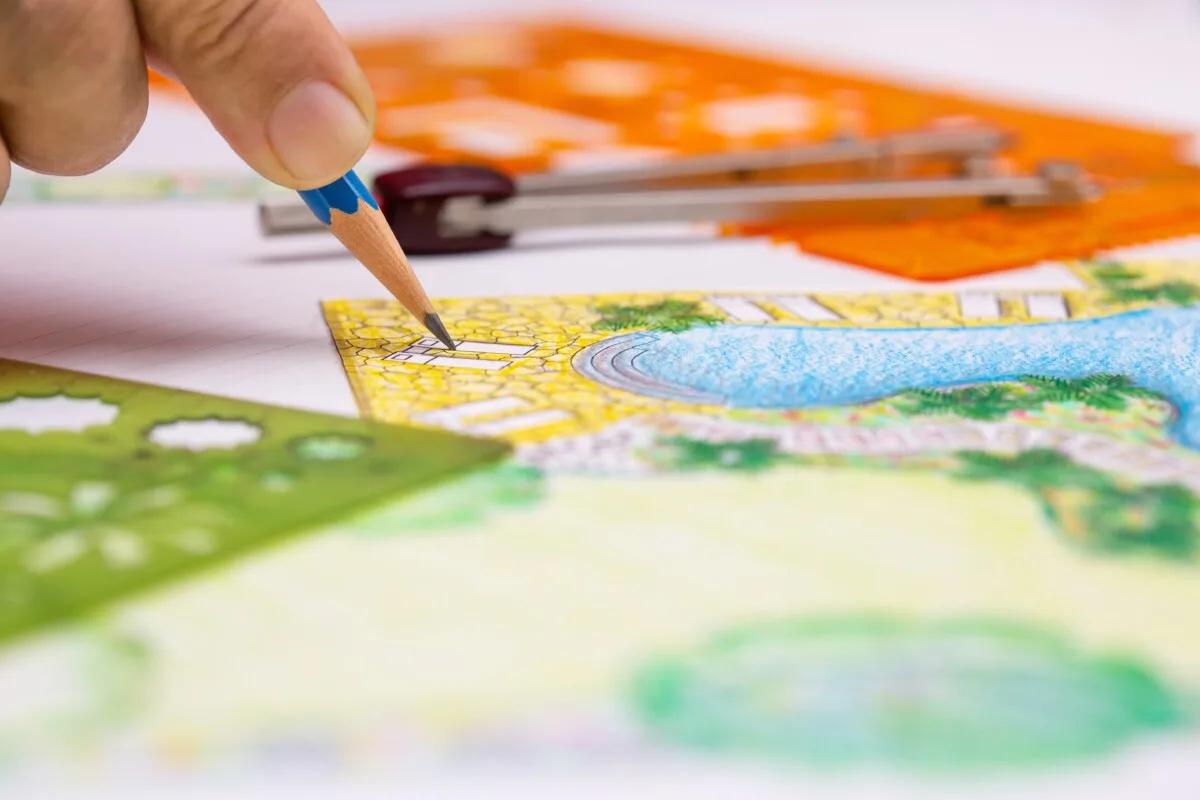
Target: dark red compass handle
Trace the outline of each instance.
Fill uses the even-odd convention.
[[[382,174],[374,180],[374,192],[381,210],[405,252],[416,255],[465,253],[499,249],[509,245],[512,234],[484,231],[458,236],[445,234],[439,219],[447,200],[475,196],[486,203],[503,201],[516,195],[515,182],[502,172],[480,165],[452,165],[424,164]]]

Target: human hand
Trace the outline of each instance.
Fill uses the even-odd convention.
[[[376,110],[369,84],[346,45],[314,0],[0,0],[0,201],[8,187],[11,162],[38,172],[60,176],[88,174],[109,163],[126,149],[144,122],[148,103],[147,65],[182,82],[234,151],[265,178],[293,189],[311,189],[331,182],[352,168],[370,144]]]

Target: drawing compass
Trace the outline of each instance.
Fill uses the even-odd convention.
[[[672,159],[655,166],[576,173],[537,173],[514,178],[484,165],[424,164],[379,175],[373,186],[381,208],[406,252],[418,254],[478,252],[506,247],[515,233],[553,228],[664,223],[731,223],[850,222],[921,219],[959,215],[987,207],[1075,206],[1098,197],[1099,189],[1075,163],[1045,162],[1030,176],[1000,175],[995,168],[997,152],[1010,140],[1001,130],[982,128],[920,131],[872,139],[838,139],[819,145],[734,152]],[[270,198],[259,203],[262,233],[270,236],[314,230],[310,216],[289,199]],[[871,176],[861,180],[752,182],[771,173],[808,166],[844,166],[868,170]],[[923,160],[948,160],[954,168],[949,176],[913,177],[900,174],[902,165]],[[679,185],[682,180],[708,178],[714,185]]]

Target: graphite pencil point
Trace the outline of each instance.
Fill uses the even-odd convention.
[[[443,343],[450,350],[456,350],[456,346],[436,312],[425,315],[424,322],[425,327],[433,333],[439,341]]]

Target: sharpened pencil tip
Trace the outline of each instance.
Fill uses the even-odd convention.
[[[456,346],[437,314],[427,314],[424,319],[425,327],[431,331],[439,341],[443,343],[449,350],[456,351]]]

